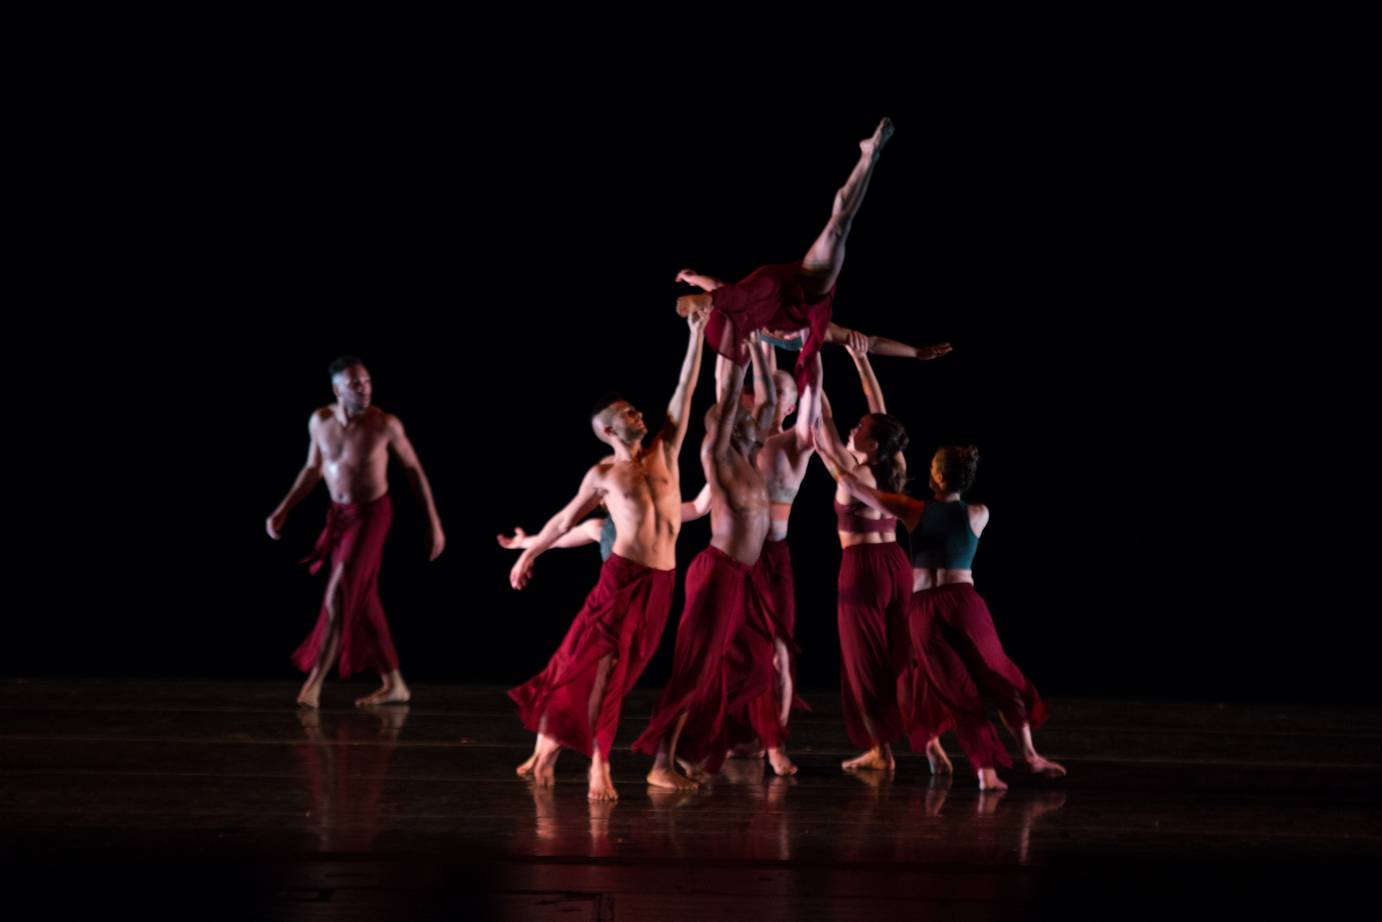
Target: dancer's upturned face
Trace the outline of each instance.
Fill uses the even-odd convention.
[[[622,401],[615,405],[610,424],[616,438],[622,442],[629,443],[640,441],[646,435],[647,429],[641,413],[629,403]]]
[[[368,370],[362,365],[351,366],[333,377],[333,390],[339,400],[348,412],[359,412],[369,407],[372,397],[372,383]]]

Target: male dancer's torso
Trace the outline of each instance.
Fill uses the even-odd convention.
[[[601,464],[599,485],[604,491],[604,502],[614,523],[616,534],[613,553],[653,569],[666,570],[675,569],[675,545],[681,522],[681,498],[678,473],[675,466],[668,464],[661,436],[654,438],[648,446],[640,448],[631,460],[620,462],[612,460]]]
[[[711,545],[749,567],[756,563],[769,532],[770,519],[768,495],[763,475],[736,449],[732,448],[719,463],[709,456],[702,459],[706,465],[718,464],[716,475],[722,489],[711,489]]]
[[[392,416],[372,405],[354,417],[348,417],[338,404],[318,409],[314,416],[311,435],[322,458],[321,469],[333,502],[344,504],[372,502],[385,494],[388,488],[387,479],[388,448]]]

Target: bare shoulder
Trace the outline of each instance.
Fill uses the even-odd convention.
[[[334,409],[331,405],[314,410],[309,417],[308,424],[309,439],[315,442],[325,437],[335,419]]]
[[[396,416],[380,408],[371,407],[369,411],[367,431],[373,432],[391,442],[406,439],[406,433],[402,421]]]
[[[976,535],[980,534],[989,522],[990,518],[990,508],[983,504],[968,504],[968,511],[971,528]]]
[[[609,479],[615,470],[617,462],[613,456],[608,456],[590,467],[583,479],[583,485],[607,491]]]

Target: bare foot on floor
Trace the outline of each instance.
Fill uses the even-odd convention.
[[[1038,755],[1034,754],[1026,758],[1027,767],[1034,773],[1048,777],[1064,777],[1067,773],[1065,768],[1060,764]]]
[[[653,787],[676,791],[693,791],[698,789],[697,783],[673,770],[655,768],[647,774],[646,782]]]
[[[400,683],[383,686],[371,694],[356,700],[356,707],[365,707],[392,704],[402,704],[410,701],[411,694],[407,686]]]
[[[799,769],[788,756],[784,748],[769,748],[767,754],[769,763],[777,776],[784,777],[795,775]]]
[[[1004,791],[1008,789],[1008,785],[1004,782],[999,777],[995,769],[991,768],[983,768],[979,770],[979,789],[982,791]]]
[[[842,769],[847,772],[866,771],[893,771],[895,767],[895,762],[890,752],[885,752],[880,748],[875,748],[842,763]]]

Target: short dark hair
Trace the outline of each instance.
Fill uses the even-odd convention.
[[[356,365],[364,366],[365,364],[363,360],[357,356],[351,355],[342,355],[331,362],[327,369],[329,376],[333,379],[337,375]]]
[[[592,420],[609,407],[616,403],[625,400],[620,394],[611,391],[598,400],[591,409],[590,416]]]

